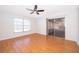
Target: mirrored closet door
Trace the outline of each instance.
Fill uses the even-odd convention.
[[[47,19],[47,35],[52,36],[62,37],[65,38],[65,24],[64,20],[66,19],[63,18],[56,18],[52,19]]]

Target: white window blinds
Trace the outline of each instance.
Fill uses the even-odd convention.
[[[17,18],[15,19],[14,20],[14,32],[18,32],[29,31],[31,30],[31,21],[30,20],[26,20]]]

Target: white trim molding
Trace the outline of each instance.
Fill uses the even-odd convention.
[[[79,42],[77,42],[78,47],[79,46]]]

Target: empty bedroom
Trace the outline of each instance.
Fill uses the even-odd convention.
[[[78,24],[79,20],[78,21],[79,17],[79,6],[77,5],[0,5],[0,53],[79,53],[79,31],[78,33],[79,27],[78,29],[79,22]]]

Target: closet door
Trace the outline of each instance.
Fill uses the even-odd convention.
[[[52,35],[50,36],[54,35],[54,19],[47,19],[47,35]]]
[[[54,19],[54,35],[59,37],[63,37],[64,39],[65,35],[65,24],[64,26],[65,22],[64,24],[64,18],[58,18]]]

